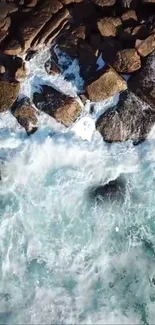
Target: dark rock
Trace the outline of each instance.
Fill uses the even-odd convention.
[[[120,76],[117,73],[113,68],[108,66],[104,66],[104,67],[100,73],[96,74],[96,80],[93,80],[86,88],[87,93],[88,97],[91,101],[101,101],[113,96],[119,92],[123,91],[127,89],[127,85],[125,80]]]
[[[108,39],[104,39],[104,41],[102,43],[101,49],[103,58],[105,61],[106,62],[110,64],[114,64],[112,63],[115,62],[117,53],[118,51],[122,50],[122,44],[117,40],[113,38],[106,38]]]
[[[146,102],[153,107],[155,106],[155,60],[155,51],[147,58],[146,62],[142,68],[137,74],[137,75],[129,80],[129,87],[133,93],[134,93],[138,96],[144,101]]]
[[[137,5],[140,5],[140,1],[138,0],[120,0],[120,5],[121,3],[122,7],[127,8],[135,9],[139,6]]]
[[[97,200],[98,202],[111,201],[122,201],[124,198],[126,193],[127,187],[126,180],[122,175],[120,176],[114,180],[110,181],[106,184],[97,186],[98,187],[91,188],[89,191],[89,196],[93,201],[94,199]]]
[[[117,108],[109,109],[99,118],[96,124],[96,127],[103,137],[104,140],[108,142],[118,142],[122,141],[131,140],[136,144],[140,143],[146,139],[151,129],[155,123],[155,111],[150,106],[143,102],[131,92],[127,92],[127,97],[122,96],[117,106]]]
[[[143,57],[147,56],[148,55],[154,51],[155,49],[155,33],[153,33],[153,34],[149,36],[149,37],[144,40],[140,41],[142,40],[137,40],[135,47],[136,47],[138,53]]]
[[[92,2],[96,5],[103,7],[107,7],[110,6],[110,7],[114,5],[116,1],[117,0],[92,0]]]
[[[37,122],[38,120],[36,111],[30,102],[29,99],[25,99],[19,101],[12,110],[12,113],[17,120],[19,124],[24,127],[28,135],[32,134],[33,133],[37,130]]]
[[[46,113],[53,117],[58,121],[65,125],[65,126],[69,126],[71,123],[75,121],[80,114],[81,110],[81,107],[77,101],[73,98],[68,96],[49,86],[44,85],[43,84],[41,93],[34,93],[33,101],[38,109],[42,110]]]
[[[115,62],[114,61],[113,66],[118,73],[131,73],[140,69],[141,67],[141,61],[140,57],[135,49],[124,49],[126,50],[119,51],[117,54]]]
[[[73,4],[71,8],[70,7],[70,11],[73,21],[75,21],[77,26],[79,26],[79,23],[85,23],[87,21],[91,22],[93,24],[96,18],[96,11],[94,5],[92,3],[85,1],[80,2],[82,3],[77,3]],[[91,19],[93,20],[90,20]]]
[[[121,17],[122,23],[123,21],[124,26],[128,27],[129,26],[133,26],[137,25],[137,19],[138,21],[137,15],[135,11],[136,10],[128,10],[127,12],[123,13],[123,15]]]
[[[27,53],[25,57],[25,60],[28,61],[30,60],[36,55],[37,51],[36,50],[32,50],[30,49]]]
[[[65,5],[67,5],[73,3],[79,3],[83,1],[84,0],[61,0],[61,2]]]

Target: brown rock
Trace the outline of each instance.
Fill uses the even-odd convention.
[[[114,23],[114,22],[113,18],[102,18],[104,19],[100,19],[97,24],[98,26],[98,28],[102,36],[107,37],[111,36],[115,37],[117,33],[117,29]]]
[[[116,0],[92,0],[92,2],[96,5],[103,7],[113,6],[115,4]]]
[[[147,4],[151,3],[155,3],[155,0],[142,0],[143,3],[149,3]]]
[[[0,65],[0,74],[6,73],[5,72],[5,67],[2,65]]]
[[[92,101],[101,101],[113,96],[117,93],[123,91],[127,89],[127,85],[125,80],[120,76],[117,73],[114,69],[108,66],[105,66],[102,71],[102,75],[101,73],[96,80],[92,81],[91,84],[88,85],[86,89],[88,96],[88,98]]]
[[[57,36],[61,30],[61,23],[62,25],[65,20],[65,24],[66,24],[68,20],[70,15],[68,9],[65,9],[50,19],[45,25],[42,29],[40,38],[38,39],[38,43],[40,43],[44,44],[50,35],[53,34]],[[54,32],[56,29],[56,35]]]
[[[135,49],[124,49],[126,50],[119,51],[117,54],[115,62],[114,61],[113,66],[118,73],[131,73],[140,69],[141,67],[141,61],[140,57]]]
[[[138,20],[137,15],[135,11],[136,10],[128,10],[127,12],[123,13],[122,17],[121,15],[121,19],[123,22],[130,21],[130,20],[133,21],[131,20],[136,21]]]
[[[150,106],[155,107],[155,77],[154,79],[155,71],[155,51],[147,58],[146,62],[142,68],[136,76],[130,80],[129,81],[129,87],[133,93],[134,93],[138,96],[144,101],[147,102]]]
[[[83,1],[84,0],[61,0],[61,2],[65,5],[67,5],[71,3],[79,3]]]
[[[15,78],[18,80],[19,79],[24,79],[26,76],[26,69],[25,64],[26,63],[22,62],[22,66],[18,69],[17,70],[15,74]]]
[[[4,20],[0,22],[0,27],[1,31],[7,31],[9,28],[11,24],[11,21],[10,17],[5,17],[7,18],[3,19]]]
[[[61,70],[59,66],[57,66],[59,65],[55,63],[54,60],[50,60],[46,61],[45,65],[45,69],[48,74],[53,75],[60,74],[61,72]]]
[[[65,126],[69,126],[71,123],[75,121],[80,114],[81,110],[81,108],[79,104],[75,99],[68,96],[49,86],[43,85],[42,88],[42,92],[40,93],[34,93],[34,95],[33,100],[37,108],[42,110],[46,113],[53,117],[58,121],[65,125]]]
[[[29,0],[27,4],[28,7],[35,7],[37,5],[38,1],[39,0]]]
[[[36,10],[32,11],[32,12],[28,20],[24,20],[19,27],[23,39],[22,43],[23,51],[27,51],[30,47],[32,42],[37,35],[41,30],[46,23],[52,16],[54,14],[59,10],[62,8],[62,4],[57,0],[51,0],[53,1],[47,0],[43,0],[45,1],[40,1],[37,7],[36,6]],[[8,44],[7,45],[7,54],[12,49],[12,45],[10,43]],[[16,54],[19,54],[21,51],[21,44],[16,50]]]
[[[18,96],[20,85],[19,83],[15,82],[10,82],[4,79],[0,78],[0,112],[3,112],[10,109],[13,104],[17,98]]]
[[[29,135],[33,133],[37,130],[37,122],[38,120],[36,111],[29,101],[29,100],[24,99],[24,101],[22,100],[18,102],[16,108],[12,110],[12,112],[14,116],[17,120],[19,124],[24,127],[26,131]]]
[[[137,40],[136,43],[135,47],[136,47],[138,53],[143,57],[147,56],[148,55],[154,51],[155,49],[155,33],[154,33],[144,40],[140,41],[142,40]]]
[[[109,109],[99,118],[96,124],[96,127],[103,137],[105,141],[110,142],[114,142],[130,140],[134,141],[135,145],[145,140],[152,127],[155,123],[155,110],[153,110],[132,93],[128,92],[126,96],[122,96],[116,108],[112,109],[114,110]]]
[[[71,28],[69,31],[71,34],[72,35],[75,37],[82,39],[85,39],[86,37],[86,28],[83,24],[83,26],[80,26],[71,30]]]

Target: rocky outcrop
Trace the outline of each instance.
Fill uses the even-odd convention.
[[[20,84],[16,81],[10,82],[7,80],[1,77],[0,78],[0,113],[10,109],[11,108],[13,104],[16,100],[18,96]]]
[[[123,95],[118,104],[116,108],[110,109],[105,112],[98,120],[96,124],[96,127],[103,137],[104,140],[108,142],[120,142],[128,140],[132,140],[136,144],[140,143],[146,139],[153,126],[155,122],[155,109],[153,109],[148,105],[143,102],[136,96],[132,93],[128,92],[125,99]]]
[[[36,111],[32,105],[29,100],[24,98],[25,99],[23,99],[16,103],[15,107],[12,109],[12,113],[17,120],[20,125],[25,128],[26,131],[28,135],[32,134],[33,133],[37,130],[37,122],[38,120]]]
[[[33,101],[37,108],[43,111],[53,117],[58,121],[67,126],[71,125],[77,118],[80,115],[81,111],[81,107],[77,101],[73,98],[61,93],[57,90],[50,86],[43,85],[42,87],[42,91],[39,93],[34,93]]]
[[[141,67],[141,61],[140,57],[135,49],[127,49],[120,51],[117,53],[115,62],[113,63],[113,67],[115,68],[118,73],[131,73],[140,69]]]
[[[111,67],[107,66],[106,65],[102,71],[102,74],[100,71],[99,75],[96,75],[96,79],[91,82],[86,88],[86,90],[88,97],[91,101],[101,101],[106,99],[109,97],[113,96],[119,92],[123,91],[127,89],[127,85],[125,80]]]

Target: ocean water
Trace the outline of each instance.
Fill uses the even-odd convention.
[[[0,200],[0,324],[154,324],[155,318],[155,160],[155,133],[153,129],[146,142],[135,147],[129,142],[110,145],[104,142],[99,133],[95,131],[95,121],[99,114],[118,100],[117,96],[105,102],[94,105],[94,113],[90,114],[91,102],[86,104],[78,121],[68,130],[45,114],[40,114],[38,123],[39,127],[36,133],[28,137],[23,129],[9,112],[0,115],[0,159],[1,163]],[[68,73],[74,72],[75,76],[74,82],[66,82],[63,77],[48,77],[44,71],[43,64],[49,56],[48,50],[44,49],[28,64],[29,73],[25,81],[21,83],[20,96],[27,95],[32,97],[33,92],[42,83],[50,84],[75,97],[83,83],[79,76],[78,66],[76,61],[70,64]],[[93,188],[105,184],[111,180],[114,180],[122,174],[126,183],[122,199],[96,199],[91,194]],[[61,63],[64,58],[60,57]]]

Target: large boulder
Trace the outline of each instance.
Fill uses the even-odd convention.
[[[12,108],[12,113],[17,120],[20,125],[24,127],[28,135],[32,134],[33,133],[37,130],[37,123],[38,119],[37,117],[37,113],[35,109],[30,102],[29,99],[23,99],[16,103],[16,104],[14,108]]]
[[[125,49],[123,50],[118,52],[116,58],[115,62],[113,64],[114,67],[118,73],[131,73],[140,69],[141,67],[141,61],[140,57],[135,49]]]
[[[91,82],[86,88],[88,98],[92,101],[102,101],[112,96],[113,96],[119,92],[123,91],[127,89],[127,85],[125,80],[111,67],[109,66],[105,66],[102,71],[103,72],[96,73],[96,79]]]
[[[141,98],[143,100],[153,107],[155,106],[155,60],[155,51],[147,58],[146,62],[142,68],[136,75],[136,76],[130,79],[128,85],[131,91]]]
[[[44,85],[41,88],[41,92],[39,93],[34,93],[33,100],[37,108],[43,111],[53,117],[58,121],[67,126],[71,125],[77,118],[80,115],[81,111],[81,107],[77,101],[73,98],[62,93],[50,86]]]
[[[18,96],[20,85],[17,81],[10,82],[7,80],[1,77],[0,78],[0,112],[3,112],[10,109],[11,108],[13,104],[16,100]]]
[[[97,120],[96,127],[103,137],[104,140],[108,142],[117,142],[121,141],[132,140],[136,144],[140,143],[146,139],[151,129],[155,123],[155,109],[153,109],[148,105],[132,93],[127,91],[127,94],[122,96],[117,106],[113,109],[109,109]]]

